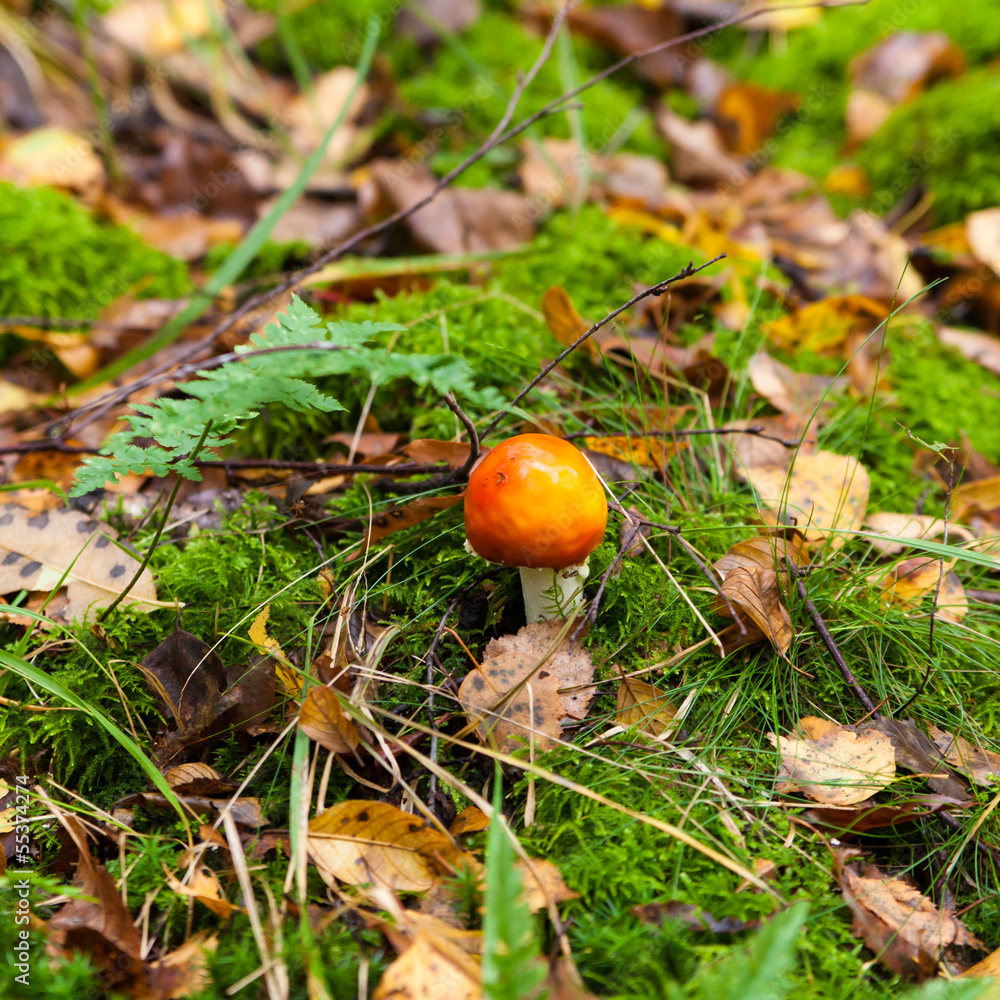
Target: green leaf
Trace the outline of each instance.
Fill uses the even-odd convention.
[[[544,965],[539,958],[531,912],[524,898],[521,875],[514,865],[515,856],[502,816],[501,773],[497,766],[492,816],[488,833],[486,856],[487,881],[484,902],[482,980],[484,999],[489,1000],[520,1000],[537,995],[535,991],[547,974]]]

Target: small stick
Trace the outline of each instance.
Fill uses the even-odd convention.
[[[626,528],[617,554],[602,575],[597,590],[586,615],[580,620],[570,637],[570,643],[576,642],[585,627],[593,624],[596,620],[608,581],[615,568],[623,558],[625,553],[631,546],[642,527],[641,523],[636,521],[632,518],[628,518]]]
[[[701,428],[681,430],[676,429],[660,430],[632,430],[624,431],[620,434],[611,433],[607,436],[644,437],[675,437],[705,435],[731,435],[740,434],[758,437],[762,439],[776,442],[788,448],[795,448],[801,446],[801,441],[797,440],[793,441],[782,439],[766,433],[766,429],[762,427],[755,427],[742,429],[722,427],[723,428]],[[585,430],[562,435],[563,440],[571,440],[582,437],[599,437],[602,433],[592,430]]]
[[[466,481],[480,454],[480,439],[474,423],[471,419],[460,407],[452,394],[445,394],[443,398],[448,406],[465,427],[469,436],[470,452],[468,458],[461,468],[455,471],[460,481]]]
[[[808,594],[804,584],[801,571],[794,566],[797,590],[823,641],[846,681],[854,691],[857,698],[869,717],[876,719],[881,718],[878,708],[860,685],[838,649],[826,625]]]
[[[969,599],[982,603],[995,606],[1000,606],[1000,592],[995,591],[968,589],[965,593]]]

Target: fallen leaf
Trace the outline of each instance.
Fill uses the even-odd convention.
[[[534,235],[537,212],[528,197],[512,191],[452,187],[441,192],[432,202],[409,217],[406,222],[415,242],[424,250],[446,254],[457,254],[495,249],[508,249],[521,245]],[[396,211],[407,209],[428,195],[436,186],[436,179],[426,165],[377,159],[363,167],[359,201],[370,219],[381,219]]]
[[[949,327],[941,327],[938,331],[938,338],[942,344],[956,349],[963,357],[1000,376],[1000,339],[989,334],[965,331]]]
[[[372,516],[366,528],[362,550],[398,531],[406,529],[462,502],[464,493],[447,495],[421,496],[401,506],[392,506],[381,509],[379,513]]]
[[[845,151],[849,153],[856,150],[864,141],[876,133],[892,114],[893,102],[875,91],[863,88],[853,88],[848,96],[845,109],[845,121],[847,136]]]
[[[884,555],[898,555],[907,548],[906,541],[897,541],[894,539],[931,539],[944,535],[945,523],[942,519],[927,515],[886,512],[869,514],[864,523],[864,527],[875,534],[888,536],[884,538],[868,538],[869,543]],[[959,525],[948,524],[948,533],[951,540],[971,541],[974,537],[971,532]]]
[[[791,93],[777,91],[752,82],[742,81],[727,84],[719,95],[714,108],[714,116],[721,128],[722,136],[728,150],[732,153],[743,156],[752,153],[761,147],[766,139],[773,134],[783,115],[796,109],[800,103],[798,97]]]
[[[130,988],[141,984],[145,971],[142,955],[142,936],[135,926],[111,874],[91,856],[86,833],[80,821],[53,805],[56,817],[74,842],[79,852],[74,884],[82,895],[66,903],[49,920],[49,948],[65,955],[77,951],[85,953],[100,971],[108,987],[130,992]]]
[[[851,533],[861,526],[867,506],[870,482],[868,472],[855,458],[826,451],[819,451],[812,455],[798,455],[789,473],[785,468],[763,466],[746,470],[746,476],[760,497],[763,505],[775,513],[781,522],[793,524],[801,530],[808,542],[825,541],[835,550],[843,546]]]
[[[411,945],[386,969],[373,995],[373,1000],[462,1000],[478,1000],[482,997],[480,967],[470,956],[445,938],[419,931]]]
[[[412,37],[421,48],[425,48],[459,34],[476,22],[481,14],[480,0],[415,0],[416,5],[423,10],[424,17],[405,7],[400,10],[395,25],[395,30],[401,34]]]
[[[589,325],[580,316],[565,289],[560,286],[552,286],[546,290],[542,298],[542,310],[546,324],[555,339],[565,346],[572,345],[589,329]],[[590,348],[592,355],[594,348]]]
[[[918,557],[898,562],[880,582],[881,591],[880,598],[907,609],[916,608],[924,598],[937,594],[936,615],[953,622],[961,620],[968,611],[968,602],[963,585],[952,569],[955,560],[945,562],[943,566],[940,560],[924,557]]]
[[[817,442],[817,422],[814,418],[807,425],[802,417],[794,413],[784,413],[780,415],[763,415],[750,420],[733,421],[726,425],[726,430],[760,429],[761,433],[747,434],[728,434],[726,439],[733,455],[733,472],[745,481],[747,468],[763,466],[789,466],[794,450],[800,455],[815,454]]]
[[[109,11],[101,20],[103,29],[119,46],[150,59],[160,58],[179,51],[183,46],[207,35],[212,29],[213,19],[222,16],[217,3],[203,3],[198,0],[128,0]]]
[[[248,636],[260,652],[269,654],[275,661],[275,673],[276,679],[289,697],[296,698],[300,695],[303,685],[303,678],[301,673],[295,669],[286,656],[277,641],[267,633],[267,623],[271,607],[269,603],[257,615],[248,632]]]
[[[346,754],[354,751],[359,744],[359,733],[356,725],[345,713],[336,692],[329,687],[320,685],[310,688],[302,705],[299,716],[299,728],[310,738],[333,753]]]
[[[424,891],[468,862],[467,856],[449,837],[420,818],[387,803],[359,800],[349,800],[333,806],[310,821],[307,836],[307,852],[325,881],[332,885],[337,881],[350,885],[372,883],[398,891]]]
[[[218,944],[218,936],[202,930],[194,934],[178,947],[163,957],[148,964],[148,975],[145,992],[133,993],[133,1000],[177,1000],[198,995],[210,988],[211,978],[208,968],[208,956],[216,951]]]
[[[921,981],[936,975],[938,959],[947,948],[960,946],[984,947],[950,910],[942,910],[910,884],[886,875],[871,865],[862,872],[855,866],[843,862],[851,853],[844,851],[836,855],[835,872],[844,899],[854,915],[854,931],[887,968],[908,980]]]
[[[70,190],[86,200],[93,200],[104,183],[105,177],[103,162],[88,139],[60,126],[47,126],[27,133],[4,144],[0,153],[0,178],[24,186],[46,185]]]
[[[351,98],[346,115],[327,145],[324,153],[323,162],[326,168],[341,169],[364,153],[369,146],[373,133],[371,127],[360,127],[358,121],[360,114],[370,99],[370,87],[363,81],[358,83],[355,70],[348,66],[338,66],[313,77],[310,91],[293,97],[282,110],[289,129],[289,136],[293,149],[302,157],[308,156],[319,147],[326,133],[342,113],[345,103]]]
[[[454,837],[481,831],[487,829],[489,825],[489,819],[483,811],[477,806],[468,806],[459,813],[452,822],[449,831]]]
[[[790,617],[781,600],[777,573],[772,569],[762,569],[758,567],[734,566],[727,571],[720,589],[735,607],[745,627],[748,619],[782,656],[786,656],[794,635]],[[728,617],[733,617],[724,601],[717,596],[713,603],[713,610],[718,614]]]
[[[514,867],[521,875],[524,899],[531,912],[535,913],[546,909],[550,902],[556,904],[572,899],[579,898],[579,894],[567,887],[556,865],[546,859],[530,858],[530,866],[518,858],[514,863]]]
[[[865,722],[863,728],[875,730],[887,736],[893,745],[897,765],[926,778],[929,784],[937,793],[968,805],[968,795],[966,787],[952,772],[929,737],[919,730],[913,720],[895,720],[883,718]]]
[[[17,593],[22,590],[49,591],[65,585],[68,602],[60,617],[68,622],[77,619],[84,620],[100,607],[107,606],[131,580],[141,563],[114,543],[117,533],[113,528],[76,510],[55,508],[36,514],[18,504],[5,504],[0,511],[0,593]],[[157,601],[152,575],[146,568],[122,605],[144,611],[175,605]]]
[[[929,735],[946,760],[975,783],[986,786],[992,785],[1000,776],[1000,754],[982,747],[976,746],[960,736],[955,736],[933,725],[929,727]]]
[[[977,259],[991,268],[995,275],[1000,275],[1000,208],[990,208],[970,213],[965,219],[965,236],[971,251]]]
[[[668,731],[678,710],[655,686],[637,678],[623,678],[618,688],[616,718],[617,724],[630,728],[634,726],[641,731],[657,737]]]
[[[839,836],[861,833],[874,829],[893,828],[900,824],[910,822],[936,813],[943,809],[952,809],[968,804],[946,796],[929,794],[913,796],[898,804],[878,804],[873,800],[867,800],[847,806],[821,806],[813,807],[803,814],[803,818],[817,826],[837,831]]]
[[[692,122],[671,110],[667,105],[661,104],[655,112],[656,125],[672,149],[671,172],[678,181],[688,184],[724,184],[735,188],[745,181],[748,175],[742,163],[727,151],[718,126],[709,121]]]
[[[748,374],[753,388],[773,406],[783,413],[794,415],[802,421],[811,417],[814,411],[826,409],[832,406],[834,393],[845,386],[845,380],[795,371],[764,352],[757,352],[748,363]]]
[[[551,738],[560,735],[563,717],[571,721],[584,718],[595,690],[592,684],[594,666],[589,653],[581,647],[570,653],[567,638],[543,661],[564,626],[562,621],[543,621],[524,626],[515,634],[490,640],[484,650],[482,664],[466,676],[459,691],[459,698],[471,719],[477,722],[477,734],[485,741],[493,732],[501,749],[509,752],[528,740],[529,730],[534,730],[535,747],[544,750],[552,746]],[[516,692],[497,709],[497,703],[509,693]]]
[[[216,651],[190,633],[176,629],[142,660],[142,667],[149,687],[160,699],[174,722],[174,729],[166,734],[163,750],[168,754],[220,732],[228,727],[241,728],[263,717],[274,703],[274,662],[268,657],[250,670],[226,669]]]
[[[851,334],[857,332],[870,334],[888,317],[888,309],[881,303],[867,296],[853,294],[825,298],[801,307],[765,325],[765,329],[770,339],[784,350],[801,349],[818,353],[834,351],[841,347]]]
[[[429,439],[417,439],[404,446],[401,451],[415,462],[423,464],[433,464],[444,462],[452,470],[460,468],[465,464],[469,457],[470,447],[467,443]],[[482,446],[479,457],[484,457],[491,449],[487,446]]]
[[[599,6],[581,6],[570,8],[566,22],[574,34],[580,34],[595,44],[618,56],[632,55],[661,42],[666,42],[680,35],[684,28],[684,19],[667,5],[649,9],[638,4],[609,5]],[[632,64],[633,71],[641,78],[662,89],[683,84],[687,60],[668,49],[644,57]]]
[[[962,482],[952,493],[952,508],[958,518],[962,519],[976,513],[986,514],[1000,508],[1000,476],[997,476],[972,482]]]
[[[173,872],[165,870],[167,883],[172,890],[180,895],[194,898],[222,919],[227,919],[235,912],[240,912],[242,908],[229,902],[215,873],[205,865],[194,866],[188,881],[180,881]]]
[[[652,467],[662,470],[672,458],[689,447],[687,440],[673,441],[666,437],[654,436],[621,436],[593,437],[589,436],[582,439],[582,444],[588,451],[600,453],[627,463],[644,467]]]
[[[741,568],[753,571],[757,569],[774,571],[806,566],[809,561],[808,549],[801,533],[794,529],[790,531],[761,534],[734,544],[713,566],[724,582],[731,570]]]
[[[237,825],[258,828],[267,824],[267,817],[263,814],[259,800],[253,797],[243,797],[233,800],[228,796],[219,799],[186,794],[178,796],[181,805],[196,817],[216,817],[224,811],[230,813]],[[121,799],[118,806],[128,807],[142,805],[158,812],[173,812],[175,806],[159,793],[147,792],[139,792]]]
[[[854,85],[879,94],[894,106],[914,98],[929,85],[944,78],[960,76],[966,70],[966,61],[962,52],[943,31],[927,32],[902,31],[891,35],[854,58],[849,65],[849,74]]]
[[[864,801],[891,783],[895,774],[895,756],[892,744],[884,734],[870,730],[859,733],[847,727],[840,727],[814,739],[801,739],[768,733],[768,738],[779,751],[781,772],[789,783],[786,790],[800,790],[809,798],[825,804],[844,806]]]
[[[694,930],[716,934],[733,934],[759,927],[759,921],[746,921],[732,917],[715,918],[711,913],[694,904],[686,904],[679,901],[632,906],[632,911],[643,924],[658,926],[670,920],[675,920]]]

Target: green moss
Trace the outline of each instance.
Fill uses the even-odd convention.
[[[90,213],[67,196],[48,188],[23,189],[5,182],[0,183],[0,314],[89,319],[94,318],[113,301],[127,293],[172,298],[185,294],[191,287],[184,264],[145,245],[130,229],[99,223]]]
[[[944,31],[964,53],[972,67],[986,62],[1000,50],[1000,20],[984,18],[976,5],[955,5],[943,0],[899,4],[897,0],[872,0],[867,4],[826,11],[814,26],[790,32],[786,42],[763,51],[733,47],[731,36],[723,36],[708,53],[723,60],[740,76],[775,89],[792,91],[800,96],[801,108],[764,147],[774,162],[821,178],[842,160],[846,138],[845,111],[849,85],[849,62],[897,31]],[[993,165],[1000,142],[1000,111],[995,74],[975,70],[962,78],[937,84],[914,101],[897,109],[889,121],[857,151],[858,162],[871,178],[876,191],[867,204],[882,212],[919,180],[936,194],[935,214],[941,223],[962,217],[967,211],[1000,202],[1000,193]]]
[[[462,36],[460,45],[443,46],[423,70],[399,81],[404,99],[475,141],[480,141],[499,122],[520,73],[529,66],[542,50],[542,40],[519,25],[515,18],[486,11]],[[662,145],[655,136],[649,116],[642,111],[642,91],[637,85],[622,77],[598,83],[573,101],[583,105],[582,120],[588,146],[598,149],[625,142],[625,148],[662,156]],[[522,119],[569,89],[561,77],[558,61],[554,56],[541,68],[519,104],[515,121]],[[588,44],[574,40],[573,49],[583,80],[603,64],[604,56]],[[561,113],[539,122],[536,134],[567,138],[571,135],[567,114]]]
[[[1000,149],[1000,72],[983,70],[935,86],[911,102],[896,109],[886,123],[858,151],[857,162],[868,175],[874,187],[869,203],[877,210],[885,210],[917,182],[926,185],[935,197],[933,212],[938,224],[961,220],[967,213],[1000,203],[1000,175],[995,168]]]

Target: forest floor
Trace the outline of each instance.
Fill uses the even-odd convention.
[[[3,997],[533,998],[701,998],[711,1000],[1000,997],[1000,316],[1000,18],[939,0],[815,6],[682,0],[589,6],[487,0],[229,5],[141,0],[73,8],[9,0],[0,11],[0,833],[10,917],[0,919]],[[609,514],[576,617],[526,624],[519,573],[467,551],[462,502],[470,472],[507,438],[530,432],[570,441],[602,480]]]

